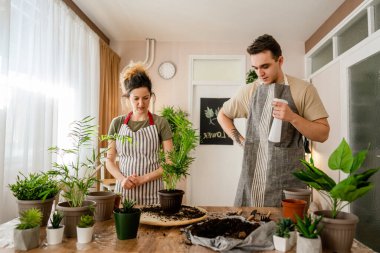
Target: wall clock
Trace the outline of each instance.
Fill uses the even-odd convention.
[[[158,72],[159,74],[162,78],[167,80],[173,78],[176,72],[176,68],[174,64],[172,62],[166,61],[162,63],[161,63],[158,68]]]

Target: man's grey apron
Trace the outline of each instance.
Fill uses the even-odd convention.
[[[159,168],[159,155],[160,141],[156,125],[154,123],[152,114],[148,111],[149,121],[149,126],[140,129],[134,132],[127,125],[132,115],[132,111],[126,118],[119,131],[119,135],[127,135],[132,137],[132,143],[126,141],[123,143],[117,139],[116,143],[116,147],[119,158],[119,167],[123,176],[129,176],[133,174],[140,176],[151,172]],[[134,200],[140,205],[145,205],[158,204],[158,191],[163,188],[163,183],[161,178],[160,178],[131,189],[125,189],[121,187],[121,182],[117,182],[115,190],[117,192],[122,193],[123,198],[128,197],[126,198]]]
[[[298,160],[304,158],[304,149],[302,136],[294,126],[288,122],[283,121],[282,126],[281,141],[277,143],[268,142],[269,131],[273,120],[272,113],[272,104],[273,98],[278,98],[288,100],[288,105],[293,112],[299,114],[292,97],[289,85],[281,84],[274,84],[268,85],[262,84],[257,89],[252,96],[247,124],[243,161],[243,165],[234,206],[257,206],[276,207],[281,206],[282,194],[283,189],[291,187],[298,187],[305,188],[306,186],[291,173],[302,166]]]

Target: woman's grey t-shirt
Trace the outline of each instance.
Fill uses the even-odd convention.
[[[173,135],[171,131],[170,126],[167,120],[164,118],[155,114],[152,114],[154,123],[156,125],[160,141],[162,142],[163,141],[171,139]],[[127,115],[122,115],[113,119],[110,125],[108,135],[112,135],[119,132],[120,128],[124,122]],[[129,120],[128,125],[129,128],[134,132],[135,132],[142,128],[150,126],[149,125],[149,118],[143,121],[135,121]]]

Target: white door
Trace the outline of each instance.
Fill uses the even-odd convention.
[[[233,205],[242,165],[243,150],[238,144],[228,145],[203,145],[199,145],[194,153],[195,161],[191,167],[187,191],[189,194],[190,205],[200,205],[229,206]],[[240,55],[238,56],[192,56],[190,60],[191,72],[190,92],[191,96],[191,118],[195,128],[200,129],[200,110],[200,98],[230,98],[238,90],[241,85],[245,85],[245,64],[246,60],[245,56]],[[240,133],[245,136],[245,119],[237,119],[235,123]]]

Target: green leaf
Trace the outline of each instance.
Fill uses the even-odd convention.
[[[351,149],[345,139],[343,137],[343,139],[338,147],[330,156],[328,162],[328,166],[333,170],[341,170],[345,172],[346,173],[350,173],[353,162],[353,158]]]
[[[356,156],[353,157],[353,161],[352,166],[349,173],[351,173],[350,174],[354,172],[361,167],[362,164],[366,158],[368,152],[367,148],[366,150],[359,151],[356,155]]]

